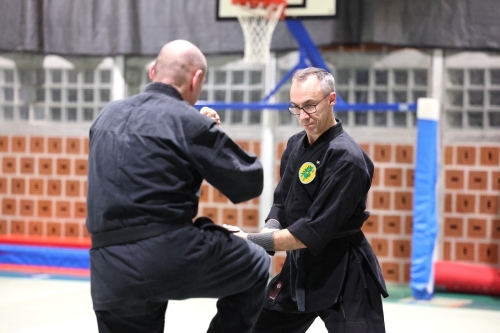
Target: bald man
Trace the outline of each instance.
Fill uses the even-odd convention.
[[[193,106],[198,99],[204,83],[207,66],[206,59],[196,46],[186,41],[178,40],[165,44],[148,72],[152,81],[142,93],[109,104],[102,110],[90,129],[90,144],[87,207],[87,227],[92,239],[90,254],[91,268],[91,294],[100,332],[155,333],[164,332],[164,319],[168,301],[202,297],[219,299],[217,304],[218,312],[208,328],[208,332],[250,332],[257,318],[263,303],[270,262],[268,255],[262,248],[230,233],[206,218],[194,219],[197,215],[200,186],[204,179],[236,204],[260,196],[263,186],[263,169],[256,156],[245,152],[218,127],[218,118],[215,111],[209,110],[202,115]]]

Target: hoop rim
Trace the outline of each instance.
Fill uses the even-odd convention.
[[[231,0],[232,4],[236,5],[245,6],[249,5],[252,8],[261,6],[265,8],[266,8],[271,5],[287,5],[287,0]]]
[[[338,0],[287,0],[287,4],[282,8],[283,4],[277,7],[281,7],[286,20],[332,19],[338,14],[337,7]],[[260,5],[260,7],[254,8],[233,3],[232,0],[215,0],[216,4],[216,19],[218,22],[225,21],[237,21],[239,16],[251,16],[255,15],[254,11],[259,10],[269,10]],[[246,0],[233,0],[239,2]],[[272,4],[271,8],[277,6]]]
[[[285,20],[286,16],[285,13],[287,5],[287,0],[231,0],[232,5],[241,6],[244,11],[251,17],[256,17],[260,16],[268,18],[271,14],[271,13],[279,11],[280,13],[278,20],[281,21]]]

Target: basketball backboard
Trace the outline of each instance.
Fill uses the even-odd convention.
[[[285,10],[285,14],[286,18],[292,19],[315,18],[330,18],[336,14],[336,0],[287,0],[287,6]],[[240,15],[245,15],[245,11],[241,9],[241,6],[235,5],[232,4],[231,0],[217,0],[217,20],[227,20],[236,19]]]

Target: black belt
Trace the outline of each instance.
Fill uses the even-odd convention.
[[[157,236],[189,226],[193,226],[192,221],[188,220],[188,222],[183,222],[174,224],[160,223],[153,223],[121,229],[98,233],[91,235],[92,245],[93,249],[107,246],[130,243]]]
[[[362,231],[360,230],[362,229],[351,229],[353,230],[349,230],[336,233],[334,237],[333,237],[334,239],[343,238]]]

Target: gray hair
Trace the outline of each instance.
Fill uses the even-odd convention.
[[[335,81],[333,75],[327,71],[323,69],[314,67],[307,67],[309,68],[302,69],[295,72],[292,78],[292,83],[296,81],[301,82],[305,81],[309,76],[314,75],[316,76],[320,84],[321,91],[325,94],[328,94],[335,91]]]

